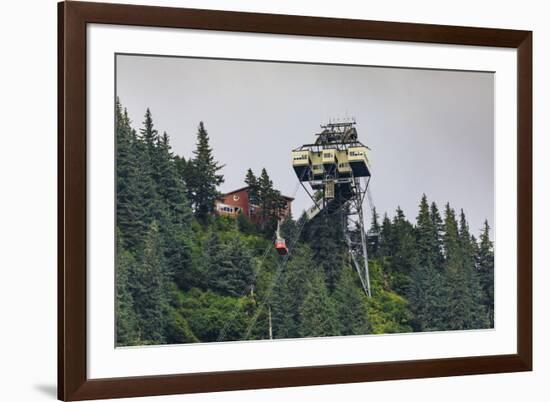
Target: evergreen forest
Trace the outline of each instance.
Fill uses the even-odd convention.
[[[448,204],[439,206],[420,193],[416,219],[410,222],[399,207],[389,215],[380,216],[373,209],[368,247],[372,297],[366,297],[351,261],[338,214],[307,221],[305,216],[287,218],[280,229],[291,252],[282,258],[274,251],[273,242],[280,196],[266,170],[243,172],[243,180],[249,187],[249,196],[265,215],[263,225],[255,224],[242,214],[236,218],[217,216],[213,210],[223,181],[223,161],[216,161],[205,123],[198,123],[195,148],[188,160],[173,153],[167,133],[158,131],[148,108],[140,128],[134,129],[125,109],[117,99],[116,113],[116,346],[173,344],[180,343],[417,332],[492,328],[494,317],[493,273],[494,267],[493,249],[488,222],[484,223],[481,231],[471,231],[464,212]]]

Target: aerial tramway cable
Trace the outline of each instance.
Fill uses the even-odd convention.
[[[236,318],[237,314],[235,313],[230,320],[226,321],[226,323],[218,335],[217,342],[222,342],[224,339],[228,329],[231,324]],[[283,258],[285,265],[290,253],[291,248],[295,243],[297,238],[300,236],[302,228],[307,221],[304,221],[301,226],[291,246],[288,247],[288,251]],[[269,252],[273,247],[273,243],[270,243],[267,247],[262,257],[259,262],[260,266],[265,260]],[[292,194],[292,198],[294,198],[300,186],[301,182],[300,180],[303,176],[303,173],[298,181]],[[247,290],[239,296],[242,297],[248,292],[248,288]],[[255,282],[256,278],[256,274],[255,272],[252,282]],[[249,336],[249,331],[247,328],[247,335],[245,339]],[[257,320],[257,318],[253,321]]]
[[[247,329],[245,336],[243,340],[245,340],[249,337],[253,327],[255,324],[264,307],[269,301],[272,293],[282,273],[282,271],[289,259],[289,257],[294,246],[300,236],[304,226],[309,221],[303,220],[298,228],[298,229],[292,243],[289,248],[289,251],[280,262],[274,277],[270,283],[263,302],[257,310],[254,315]]]

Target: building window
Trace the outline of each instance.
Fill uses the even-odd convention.
[[[235,201],[238,201],[239,199],[239,195],[235,194],[233,197],[234,202]]]

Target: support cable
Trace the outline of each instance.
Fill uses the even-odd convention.
[[[257,310],[254,315],[247,329],[244,339],[245,341],[249,337],[253,327],[266,304],[269,302],[271,295],[282,273],[282,271],[289,259],[290,254],[292,249],[299,238],[301,234],[303,228],[308,221],[304,220],[299,227],[294,238],[292,243],[289,247],[289,251],[282,260],[279,264],[274,277],[270,283],[263,302]]]
[[[217,342],[221,342],[224,340],[230,325],[233,323],[237,316],[237,311],[235,311],[231,318],[225,323],[217,338]],[[261,266],[267,257],[270,251],[273,247],[273,240],[267,247],[261,259],[259,260],[258,265]],[[301,183],[301,180],[305,173],[305,169],[298,181],[292,194],[292,198],[294,198],[298,190]],[[259,269],[258,271],[253,274],[252,283],[255,283]],[[248,289],[242,293],[239,297],[240,298],[244,297],[248,291]]]

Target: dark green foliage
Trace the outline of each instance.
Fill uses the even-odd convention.
[[[182,158],[177,164],[171,149],[168,136],[165,132],[161,138],[157,141],[156,152],[157,159],[154,169],[155,173],[158,193],[166,203],[167,208],[171,215],[171,220],[180,225],[190,225],[192,214],[189,203],[186,197],[187,189],[183,178],[179,172],[178,163],[181,164]]]
[[[181,314],[186,318],[192,332],[201,342],[213,342],[219,340],[220,332],[225,327],[224,337],[223,340],[237,340],[242,339],[246,331],[250,318],[249,311],[253,304],[253,300],[246,296],[238,298],[226,296],[222,296],[210,291],[203,292],[197,289],[193,289],[181,296],[182,301]]]
[[[251,169],[249,168],[246,173],[245,182],[248,187],[248,191],[249,203],[255,205],[259,205],[259,199],[260,190],[258,180]]]
[[[452,330],[474,328],[487,328],[489,324],[487,309],[482,303],[482,294],[479,279],[475,266],[475,258],[468,227],[464,213],[461,210],[460,221],[460,227],[457,223],[454,210],[447,204],[446,208],[444,225],[445,233],[444,239],[446,260],[445,265],[445,288],[447,301],[443,315],[444,329]]]
[[[323,269],[325,273],[327,286],[332,293],[334,289],[344,265],[347,261],[349,257],[348,249],[343,234],[343,218],[341,214],[327,215],[322,214],[317,218],[307,224],[305,228],[305,239],[310,246],[313,253],[313,260],[315,264]]]
[[[221,294],[232,296],[239,296],[251,289],[254,284],[254,273],[252,257],[243,241],[237,236],[235,236],[212,252],[215,253],[210,259],[211,265],[207,267],[208,277],[208,281],[211,289],[216,291]]]
[[[445,301],[446,307],[444,314],[445,329],[461,329],[467,327],[469,320],[469,299],[467,296],[467,289],[468,283],[463,266],[463,253],[462,255],[458,226],[455,212],[448,203],[445,208],[444,225],[444,237],[443,237],[445,257],[445,288],[448,294]]]
[[[299,337],[299,330],[302,320],[300,309],[304,301],[306,294],[305,290],[313,279],[314,269],[311,263],[311,253],[309,248],[304,246],[297,246],[293,250],[292,254],[281,277],[277,282],[271,304],[272,305],[273,329],[275,338],[295,337]]]
[[[143,128],[140,129],[141,136],[150,158],[152,159],[155,152],[155,145],[158,139],[158,131],[154,127],[152,115],[148,107],[145,114],[145,119],[142,124],[143,124]]]
[[[299,316],[294,308],[295,306],[295,301],[292,297],[292,291],[290,288],[290,283],[288,271],[276,282],[272,298],[271,296],[270,306],[272,314],[272,326],[273,336],[275,339],[286,338],[294,338],[298,336]]]
[[[257,191],[256,197],[258,197],[259,202],[263,209],[268,210],[271,202],[272,202],[272,198],[274,189],[273,187],[273,183],[268,174],[265,168],[263,168],[260,176],[257,180],[257,188],[256,193]]]
[[[299,334],[302,337],[310,337],[331,336],[340,335],[339,323],[336,308],[334,303],[330,296],[324,280],[324,274],[320,271],[316,271],[311,280],[306,287],[306,295],[300,308],[300,315],[301,319],[300,323]]]
[[[174,156],[174,162],[175,168],[179,176],[184,180],[185,180],[186,171],[187,167],[187,162],[183,156],[175,155]]]
[[[391,221],[385,212],[383,219],[380,231],[379,244],[379,254],[382,256],[391,256],[393,253],[395,248],[393,242],[392,226]]]
[[[437,231],[429,209],[427,198],[425,194],[423,194],[420,205],[416,223],[416,237],[418,261],[418,265],[434,270],[438,263],[438,244]]]
[[[443,231],[443,222],[437,206],[435,202],[432,202],[430,209],[430,218],[432,222],[433,238],[434,245],[435,249],[434,248],[433,252],[436,256],[436,267],[443,267],[444,262],[443,245],[442,235]]]
[[[414,271],[418,263],[418,253],[414,229],[412,225],[406,220],[403,212],[399,206],[392,223],[392,228],[390,232],[390,254],[383,267],[389,271],[391,284],[393,290],[400,294],[405,294],[407,289],[410,284],[410,276]]]
[[[165,330],[166,343],[171,344],[177,344],[198,342],[199,340],[194,334],[186,318],[184,318],[183,305],[183,294],[179,292],[174,283],[170,287],[170,297],[171,295],[170,305],[167,311],[167,320]]]
[[[163,209],[160,215],[161,230],[164,241],[163,248],[168,267],[175,280],[183,289],[186,285],[191,279],[187,273],[192,272],[192,258],[191,254],[192,244],[190,227],[192,219],[192,211],[186,196],[186,185],[178,171],[170,146],[168,137],[166,133],[158,140],[156,152],[157,160],[155,168],[157,179],[157,192],[163,204]]]
[[[117,100],[116,106],[117,158],[116,162],[117,174],[116,184],[117,188],[117,226],[123,234],[123,247],[132,252],[137,251],[144,238],[151,219],[152,200],[154,196],[154,190],[152,180],[144,171],[147,167],[147,161],[143,154],[143,146],[130,126],[128,115]]]
[[[245,214],[241,212],[241,213],[238,214],[237,219],[237,226],[239,231],[246,234],[258,234],[258,228],[256,224],[248,218]]]
[[[367,300],[358,280],[356,272],[350,267],[346,266],[343,270],[334,292],[334,298],[336,305],[337,313],[341,335],[358,335],[365,334],[370,332],[367,307]]]
[[[477,260],[480,282],[483,294],[483,304],[488,308],[487,310],[488,318],[490,322],[490,327],[494,327],[494,259],[493,244],[490,239],[489,234],[490,228],[487,221],[485,221],[482,233],[481,233],[479,246],[477,250]]]
[[[447,202],[445,209],[443,242],[446,265],[447,269],[459,266],[461,262],[461,255],[459,239],[458,225],[455,212]]]
[[[446,312],[446,308],[448,297],[443,275],[440,270],[420,265],[413,273],[411,277],[411,282],[407,292],[407,296],[412,316],[411,321],[411,325],[415,331],[420,332],[441,330],[445,328],[446,324],[443,318]]]
[[[264,167],[261,172],[260,176],[257,180],[256,188],[253,192],[255,201],[257,200],[258,204],[260,207],[261,228],[266,233],[272,233],[276,228],[278,218],[284,205],[284,201],[280,192],[273,187],[273,183]]]
[[[223,175],[218,173],[223,167],[214,158],[212,149],[209,143],[209,137],[202,120],[198,126],[196,150],[192,151],[195,157],[187,162],[185,179],[187,180],[188,191],[196,217],[201,221],[205,223],[208,216],[214,209],[214,203],[219,194],[217,187],[224,182]]]
[[[139,335],[139,343],[161,344],[165,342],[164,331],[167,320],[167,312],[169,305],[169,297],[170,293],[168,273],[162,251],[158,224],[153,220],[150,227],[143,245],[143,251],[133,270],[129,272],[128,281],[134,301],[134,307],[138,321]]]
[[[133,298],[129,288],[129,275],[135,262],[131,254],[122,248],[122,239],[119,231],[118,233],[117,244],[116,268],[117,266],[116,277],[116,345],[126,345],[135,343],[138,339],[138,333],[137,318],[134,309]]]
[[[416,225],[416,238],[418,261],[412,272],[407,292],[411,310],[413,314],[412,327],[418,331],[423,331],[433,326],[432,320],[436,319],[435,312],[440,302],[439,298],[434,297],[440,290],[442,285],[437,267],[438,261],[438,244],[434,222],[431,215],[426,195],[423,194],[419,208]]]
[[[470,303],[469,308],[470,321],[467,327],[474,328],[487,328],[489,325],[488,313],[486,307],[483,303],[484,298],[479,276],[476,265],[477,249],[477,245],[470,234],[464,211],[461,209],[459,234],[463,261],[463,270],[468,284],[467,289],[467,297]]]
[[[399,207],[392,219],[385,213],[382,222],[374,209],[368,239],[369,263],[372,297],[367,298],[354,268],[343,232],[343,211],[331,215],[321,214],[309,223],[304,213],[296,222],[290,215],[281,222],[281,233],[290,249],[289,256],[279,257],[273,249],[274,232],[284,201],[264,168],[258,178],[249,168],[245,178],[252,204],[259,206],[260,224],[253,223],[244,213],[235,218],[213,215],[214,203],[223,177],[220,173],[221,165],[214,159],[207,132],[202,121],[198,128],[196,149],[189,160],[173,154],[167,133],[158,134],[151,112],[147,109],[139,135],[133,130],[127,113],[117,99],[116,106],[117,155],[116,266],[116,346],[205,342],[269,338],[270,313],[274,339],[285,338],[372,334],[486,328],[494,326],[494,258],[489,225],[485,223],[478,242],[469,230],[465,214],[461,211],[459,220],[450,205],[446,205],[443,222],[436,205],[423,194],[414,226]],[[356,228],[350,231],[352,241],[359,241],[360,235]]]
[[[199,258],[200,264],[200,268],[197,270],[195,279],[193,281],[193,287],[197,287],[207,291],[211,278],[215,278],[215,274],[223,262],[224,255],[223,252],[223,246],[217,231],[212,230],[207,233],[202,245],[201,253]]]
[[[381,226],[379,222],[379,216],[375,208],[373,206],[371,225],[368,231],[368,252],[369,258],[378,258],[380,255],[380,238]]]
[[[299,226],[293,219],[291,214],[281,223],[281,235],[285,238],[288,245],[292,245],[297,242],[298,230]]]

